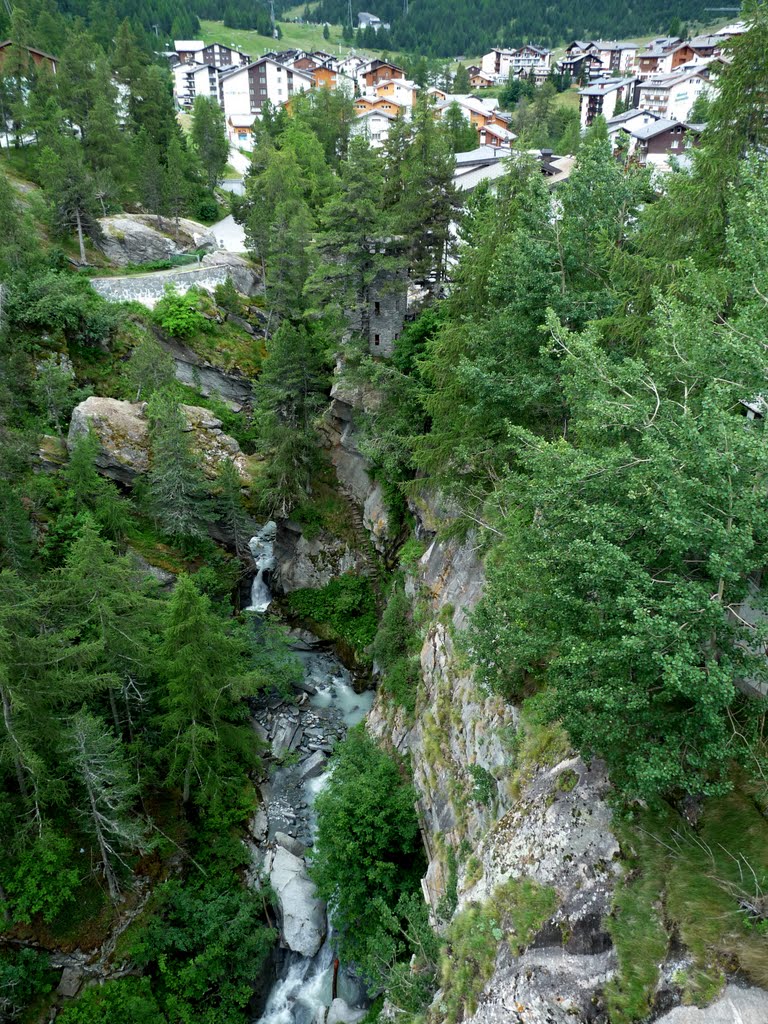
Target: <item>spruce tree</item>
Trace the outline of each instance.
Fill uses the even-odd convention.
[[[226,125],[223,108],[214,97],[197,96],[192,109],[192,130],[191,135],[194,146],[205,173],[208,185],[212,191],[219,183],[226,167],[229,151],[229,143],[226,131]]]
[[[170,536],[179,539],[204,536],[208,509],[208,489],[197,458],[191,448],[186,420],[180,406],[161,394],[156,394],[150,401],[151,466],[147,476],[147,496],[151,512],[159,527]]]

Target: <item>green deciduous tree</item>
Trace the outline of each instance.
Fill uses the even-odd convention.
[[[403,776],[399,765],[359,729],[353,729],[334,755],[331,782],[317,799],[318,828],[311,870],[319,895],[330,902],[334,926],[339,931],[341,951],[346,958],[358,961],[364,957],[368,939],[378,931],[380,918],[375,900],[379,898],[389,907],[394,908],[400,896],[417,890],[423,863],[418,824],[414,810],[415,792]]]

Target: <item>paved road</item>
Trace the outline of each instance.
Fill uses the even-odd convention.
[[[240,175],[245,175],[250,166],[250,159],[239,151],[234,145],[230,145],[228,162]]]
[[[214,234],[217,241],[217,248],[224,249],[234,253],[242,253],[246,251],[245,237],[243,228],[234,221],[233,217],[230,215],[211,226],[211,230]]]

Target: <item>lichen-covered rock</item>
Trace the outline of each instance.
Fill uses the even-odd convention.
[[[594,1019],[603,986],[615,971],[615,957],[603,925],[617,876],[619,846],[610,829],[610,812],[604,800],[609,784],[602,765],[588,767],[571,753],[564,738],[553,746],[553,763],[536,763],[512,780],[515,755],[512,750],[521,720],[519,709],[481,690],[457,652],[452,629],[463,629],[482,592],[484,577],[474,534],[463,542],[434,542],[422,557],[410,589],[430,602],[434,618],[420,651],[422,687],[413,724],[378,700],[368,721],[371,732],[410,755],[429,864],[422,888],[433,910],[445,913],[446,900],[460,911],[470,903],[484,903],[508,879],[527,878],[557,891],[558,908],[531,948],[517,957],[503,941],[492,977],[483,994],[472,1024],[498,1024],[524,1020],[528,1024],[563,1024]],[[433,1008],[439,1021],[439,995]]]
[[[200,223],[182,218],[179,221],[177,238],[175,222],[147,215],[119,214],[121,215],[99,218],[102,234],[98,244],[109,260],[118,265],[138,264],[167,259],[171,256],[201,248],[216,249],[216,240],[212,231]]]
[[[91,428],[100,444],[95,459],[98,469],[105,475],[122,483],[131,484],[137,475],[147,472],[150,465],[150,438],[145,403],[133,403],[111,398],[91,396],[76,407],[72,414],[67,442],[69,448]],[[199,407],[182,405],[181,409],[192,434],[192,445],[199,457],[201,468],[211,480],[216,476],[223,461],[230,458],[235,464],[245,482],[250,478],[250,459],[242,453],[236,440],[221,431],[221,422],[207,410]]]
[[[357,388],[353,390],[336,381],[331,392],[332,402],[325,420],[325,432],[331,457],[341,489],[361,510],[363,526],[367,529],[376,549],[385,552],[390,535],[390,526],[382,488],[370,477],[368,461],[358,448],[358,436],[354,421],[355,409],[367,411],[375,408],[378,395],[369,389]]]

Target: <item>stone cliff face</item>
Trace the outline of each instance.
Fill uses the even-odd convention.
[[[420,653],[421,684],[413,720],[380,693],[368,718],[368,730],[383,744],[408,755],[418,796],[418,808],[429,865],[421,886],[440,930],[470,905],[494,906],[494,895],[505,882],[527,879],[555,891],[557,907],[527,948],[517,949],[514,934],[504,935],[473,1015],[464,1024],[609,1024],[602,992],[617,972],[617,957],[605,925],[616,887],[623,874],[620,845],[612,829],[609,780],[602,762],[587,764],[575,754],[561,730],[538,719],[531,701],[515,707],[479,688],[461,646],[461,635],[483,591],[484,573],[475,535],[462,542],[437,540],[435,533],[448,510],[436,496],[425,495],[411,509],[418,521],[417,533],[432,542],[407,580],[406,590],[427,624]],[[674,983],[674,941],[661,968],[652,1020],[672,1024],[764,1024],[768,1019],[768,992],[731,983],[709,1007],[679,1006],[681,995]],[[364,396],[334,391],[332,454],[343,490],[358,502],[375,545],[383,550],[388,542],[386,516],[375,517],[366,510],[382,504],[380,489],[368,478],[365,460],[357,446],[354,409],[362,407]],[[431,1024],[445,1020],[441,991],[437,993],[429,1015]]]
[[[484,903],[498,886],[511,879],[527,878],[556,889],[559,907],[529,950],[516,957],[502,941],[496,967],[473,1020],[478,1024],[507,1024],[511,1005],[526,1007],[526,1024],[555,1024],[593,1020],[599,1013],[599,991],[615,968],[609,938],[602,926],[617,875],[619,846],[610,829],[610,812],[604,799],[609,784],[599,763],[588,767],[570,751],[563,737],[553,730],[537,764],[525,750],[524,725],[520,710],[480,690],[457,647],[457,637],[482,592],[483,572],[471,536],[464,544],[434,541],[421,560],[410,587],[414,597],[428,602],[432,616],[420,653],[423,690],[412,725],[378,699],[369,720],[369,730],[382,741],[410,755],[429,865],[422,887],[436,917],[443,919],[473,902]]]

